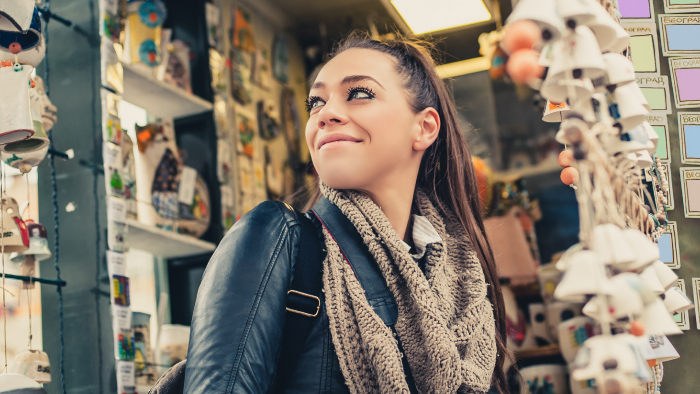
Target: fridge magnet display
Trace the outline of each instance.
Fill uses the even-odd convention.
[[[172,49],[168,57],[168,61],[164,77],[164,81],[181,89],[191,94],[192,92],[191,86],[190,63],[190,48],[186,43],[180,40],[174,40],[172,43]]]
[[[123,182],[120,173],[122,169],[121,152],[121,148],[120,146],[110,142],[105,142],[103,145],[103,162],[104,166],[106,187],[109,195],[119,197],[123,197],[124,193]]]
[[[681,330],[690,330],[689,314],[688,309],[684,311],[679,313],[674,314],[673,317],[676,323]],[[685,283],[684,279],[678,279],[678,280],[675,286],[681,290],[683,294],[686,294]]]
[[[110,40],[103,39],[101,49],[101,67],[102,85],[107,88],[119,94],[123,93],[124,88],[123,77],[123,67],[120,61],[120,58],[115,49],[115,44]]]
[[[221,96],[216,95],[214,99],[214,116],[216,124],[217,136],[221,139],[226,139],[230,137],[230,131],[228,113],[228,103],[226,99]]]
[[[281,83],[286,84],[289,78],[289,61],[287,40],[283,34],[277,34],[274,39],[273,45],[272,64],[274,77]]]
[[[669,58],[670,71],[672,80],[674,96],[676,108],[680,109],[685,108],[700,108],[700,57],[678,57],[674,58]]]
[[[252,172],[252,168],[251,159],[245,156],[239,156],[238,164],[240,179],[240,190],[241,194],[254,195]]]
[[[173,151],[167,147],[160,161],[156,168],[151,189],[151,202],[156,211],[161,217],[171,219],[177,218],[177,204],[178,182],[179,184],[178,173],[179,163]]]
[[[251,53],[255,52],[255,48],[253,32],[251,16],[250,12],[240,7],[236,7],[234,17],[233,43],[234,47]]]
[[[105,114],[105,119],[103,125],[103,141],[111,143],[117,145],[121,145],[121,141],[123,130],[119,118],[110,114]]]
[[[229,142],[225,139],[219,139],[217,142],[217,176],[220,183],[225,184],[229,182],[231,174],[232,169],[230,164],[232,160],[231,150]]]
[[[126,133],[122,133],[121,154],[121,168],[120,172],[123,190],[123,196],[126,200],[127,208],[127,215],[134,217],[137,215],[136,184],[136,165],[132,138]]]
[[[659,166],[659,171],[663,171],[665,176],[666,176],[667,182],[669,186],[667,204],[666,209],[670,211],[675,209],[674,196],[672,180],[673,178],[671,175],[670,167],[670,163],[662,163]]]
[[[262,100],[257,102],[257,112],[258,128],[260,136],[265,140],[272,140],[278,137],[280,133],[280,127],[278,119],[278,114],[272,102],[266,100]]]
[[[269,49],[265,48],[261,46],[257,46],[255,52],[251,78],[254,83],[261,87],[266,89],[271,86],[272,74],[272,69]]]
[[[126,205],[126,200],[122,198],[107,196],[107,217],[109,221],[113,222],[126,223],[126,214],[127,210]]]
[[[125,39],[124,60],[129,63],[142,63],[150,67],[154,67],[160,64],[162,58],[161,42],[162,26],[166,17],[166,9],[163,3],[159,0],[148,0],[146,1],[138,0],[130,2],[127,9],[127,15],[125,28],[126,32]]]
[[[647,116],[647,121],[658,136],[656,154],[657,157],[664,162],[670,162],[670,151],[668,141],[669,141],[668,118],[666,114],[661,114],[653,113]]]
[[[123,394],[135,394],[136,390],[135,383],[135,363],[132,361],[117,361],[116,373],[117,377],[117,387],[118,393]]]
[[[273,196],[272,199],[282,195],[284,184],[284,173],[279,156],[271,154],[269,147],[265,147],[265,168],[266,182],[268,194]]]
[[[120,360],[134,360],[134,343],[133,330],[129,329],[119,329],[115,327],[113,329],[114,337],[115,353],[115,357]]]
[[[221,188],[222,214],[222,224],[224,231],[228,231],[233,225],[235,221],[235,204],[234,193],[230,186],[222,185]]]
[[[127,330],[131,329],[132,323],[132,313],[129,307],[127,307],[111,304],[111,310],[113,319],[112,321],[115,332],[117,329],[122,330]]]
[[[659,259],[670,268],[677,269],[681,267],[679,248],[679,243],[677,231],[677,225],[675,221],[668,221],[665,229],[658,239]]]
[[[209,46],[213,48],[217,48],[219,44],[221,37],[221,16],[219,7],[209,2],[205,2],[205,11],[207,30],[207,35]]]
[[[635,73],[646,73],[657,74],[660,72],[659,59],[659,49],[658,40],[655,23],[637,23],[624,23],[623,27],[630,36],[630,52],[635,71]]]
[[[665,12],[670,13],[700,12],[700,0],[664,0],[664,6]]]
[[[666,15],[659,15],[660,36],[664,56],[692,55],[696,55],[700,54],[700,40],[696,39],[700,36],[700,15],[696,14],[682,14]]]
[[[128,226],[123,223],[113,222],[109,222],[107,230],[108,244],[108,249],[119,252],[125,252],[125,245],[126,237]]]
[[[190,235],[199,238],[205,233],[209,226],[211,217],[211,203],[209,193],[205,181],[195,172],[195,181],[192,196],[189,203],[180,201],[179,219],[177,224],[179,233]]]
[[[687,164],[692,164],[696,165],[700,164],[700,112],[678,112],[678,120],[680,139],[681,162]]]
[[[621,21],[640,21],[653,20],[654,16],[653,0],[619,0],[618,4]]]
[[[226,76],[228,72],[227,67],[228,62],[215,48],[209,48],[209,59],[212,78],[212,87],[217,94],[225,94],[227,90],[227,85]]]
[[[254,157],[255,150],[254,147],[255,127],[252,118],[246,114],[241,113],[241,111],[237,111],[236,115],[238,134],[238,151],[251,158]]]
[[[109,274],[126,275],[126,265],[125,254],[109,250],[106,253]]]
[[[119,42],[121,29],[121,21],[119,9],[120,0],[100,0],[99,6],[99,10],[102,20],[100,30],[100,35],[110,39],[114,42]]]
[[[119,306],[126,307],[130,306],[130,301],[129,278],[122,275],[112,275],[111,280],[112,300],[112,304]]]
[[[648,104],[655,113],[672,114],[669,81],[667,76],[641,76],[637,78],[637,82]]]
[[[700,218],[700,168],[680,168],[683,198],[684,212],[686,218]]]
[[[696,324],[696,328],[700,331],[700,278],[692,278],[693,293],[693,297],[695,310]]]
[[[232,63],[230,78],[231,92],[234,99],[241,104],[247,104],[252,102],[252,89],[250,77],[250,65],[249,56],[247,56],[240,50],[234,48],[231,55]]]

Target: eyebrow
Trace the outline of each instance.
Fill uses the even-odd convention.
[[[378,82],[375,78],[365,75],[351,75],[346,77],[341,81],[341,85],[363,81],[368,80],[372,81],[378,85],[382,88],[384,88],[382,84]],[[321,89],[326,87],[325,82],[316,82],[312,85],[311,90],[316,89]]]

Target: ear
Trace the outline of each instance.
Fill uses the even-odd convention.
[[[433,107],[429,107],[417,114],[417,119],[419,123],[419,129],[415,137],[413,145],[413,149],[417,151],[423,151],[429,148],[434,142],[437,139],[441,124],[438,112]]]

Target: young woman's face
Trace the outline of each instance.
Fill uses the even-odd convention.
[[[321,179],[330,187],[340,189],[371,190],[373,185],[381,184],[406,177],[407,171],[416,173],[422,153],[413,149],[414,141],[421,128],[419,118],[410,108],[403,81],[397,73],[395,60],[391,56],[375,50],[354,48],[340,53],[323,67],[311,88],[308,101],[310,117],[306,127],[306,139],[314,165]]]

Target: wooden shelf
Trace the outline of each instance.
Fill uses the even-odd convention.
[[[555,356],[561,354],[559,345],[551,345],[547,346],[521,350],[515,352],[516,359],[526,359],[542,357]]]
[[[190,256],[212,252],[216,249],[216,245],[190,236],[160,229],[146,225],[132,219],[127,219],[128,231],[127,240],[129,248],[141,250],[154,255],[169,258]]]
[[[202,113],[213,110],[212,103],[165,82],[156,80],[151,70],[123,63],[124,77],[124,87],[123,100],[145,109],[148,113],[160,118],[178,118]]]

